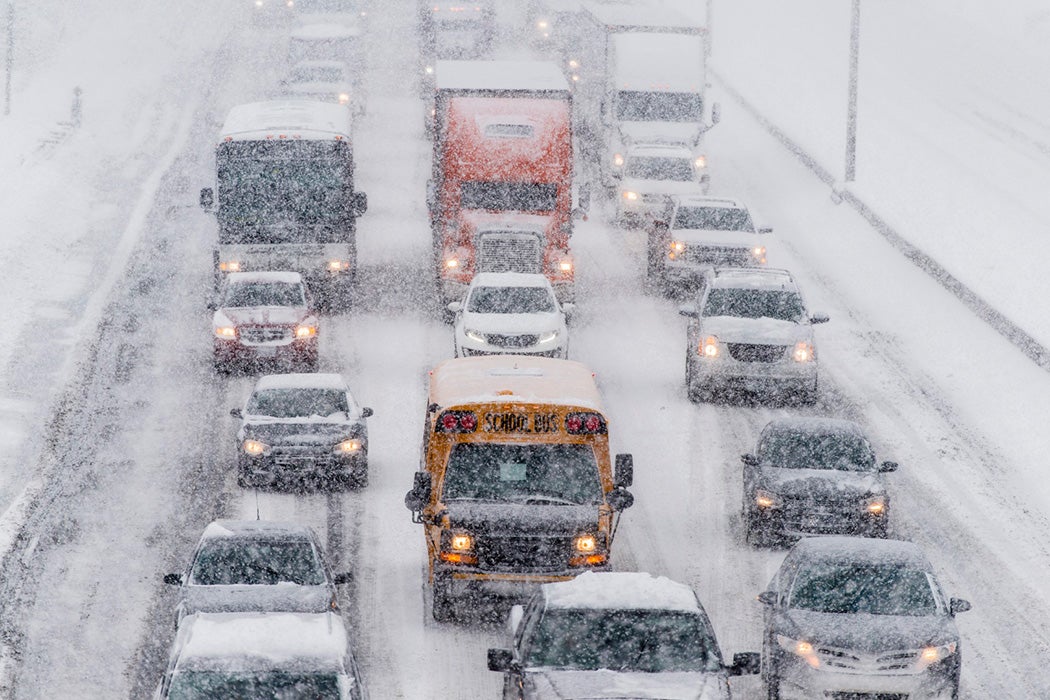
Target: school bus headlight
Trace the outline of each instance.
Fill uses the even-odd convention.
[[[575,537],[574,544],[575,551],[584,554],[588,554],[596,552],[598,545],[597,538],[591,534],[586,534]]]
[[[262,442],[252,439],[245,439],[242,444],[242,449],[245,454],[252,456],[260,456],[265,454],[270,450],[269,446]]]
[[[539,343],[542,344],[548,343],[556,340],[559,334],[558,331],[551,331],[549,332],[540,334],[538,340]]]
[[[228,261],[220,261],[219,266],[220,271],[227,272],[235,272],[242,271],[242,266],[240,262],[235,260]]]
[[[449,549],[458,552],[465,552],[473,550],[474,544],[472,536],[466,533],[457,533],[450,536],[449,541]]]
[[[217,338],[229,340],[236,339],[237,335],[236,328],[232,326],[222,326],[214,328],[215,335]]]
[[[336,446],[335,451],[337,454],[350,455],[359,453],[363,447],[363,443],[360,439],[354,438],[350,438],[341,442]]]
[[[347,93],[340,93],[338,96],[338,100],[339,104],[344,105],[348,104],[350,101],[350,95]]]
[[[314,337],[317,335],[317,327],[314,325],[305,324],[297,326],[295,334],[297,339],[306,339]]]

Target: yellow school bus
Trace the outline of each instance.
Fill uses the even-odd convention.
[[[456,614],[457,602],[487,595],[522,597],[540,583],[570,579],[582,571],[607,568],[618,515],[634,502],[627,488],[633,482],[632,456],[616,455],[615,468],[610,458],[608,424],[592,372],[579,362],[538,357],[504,355],[447,360],[431,371],[420,467],[405,501],[415,520],[424,526],[435,620],[447,621]]]

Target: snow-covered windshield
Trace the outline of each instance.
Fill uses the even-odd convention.
[[[332,673],[322,674],[279,671],[257,672],[211,671],[182,671],[174,674],[168,697],[172,700],[242,700],[247,697],[256,700],[341,700],[344,696],[340,693],[339,675]]]
[[[245,282],[227,285],[223,296],[222,307],[229,308],[260,307],[267,306],[285,306],[292,307],[305,306],[306,302],[303,285],[278,282]]]
[[[652,610],[555,609],[544,612],[529,643],[526,666],[558,669],[589,670],[607,669],[628,672],[717,672],[721,667],[718,650],[711,633],[700,616],[684,612]]]
[[[461,206],[465,209],[481,209],[485,210],[539,212],[553,211],[556,207],[557,184],[548,183],[532,183],[472,181],[461,183]]]
[[[293,83],[304,83],[315,82],[332,83],[341,82],[345,79],[342,71],[336,67],[312,66],[297,66],[290,74],[289,81]]]
[[[283,582],[305,585],[322,585],[325,581],[323,566],[308,539],[267,539],[261,538],[214,538],[205,540],[195,558],[190,573],[190,583],[194,585],[273,585]]]
[[[624,173],[625,177],[649,180],[667,180],[687,182],[693,180],[695,175],[691,160],[686,158],[651,157],[635,156],[628,159]]]
[[[697,122],[703,121],[703,102],[700,94],[690,93],[628,91],[622,91],[617,94],[617,118],[621,121]]]
[[[862,436],[846,434],[815,434],[803,432],[776,432],[763,439],[759,447],[759,455],[763,462],[782,468],[793,469],[827,469],[845,471],[870,471],[875,469],[875,457],[867,441]]]
[[[790,595],[789,608],[831,613],[913,616],[923,616],[937,614],[939,606],[930,578],[926,572],[894,563],[823,563],[800,571],[794,582]]]
[[[727,207],[702,207],[682,206],[676,211],[673,223],[673,229],[690,229],[755,232],[754,226],[747,210]]]
[[[602,503],[603,497],[594,451],[589,444],[517,444],[459,443],[453,445],[446,468],[443,497],[447,502],[459,499],[523,502],[533,498],[547,502],[584,505]]]
[[[516,314],[552,312],[556,310],[555,302],[547,288],[543,287],[494,287],[478,286],[472,290],[466,309],[473,313],[496,314]]]
[[[328,416],[339,413],[348,413],[349,409],[346,393],[335,389],[315,388],[274,388],[254,392],[249,400],[246,411],[250,415],[278,418],[303,418],[315,416]]]
[[[724,316],[747,318],[770,318],[780,320],[797,322],[801,320],[804,314],[804,306],[801,298],[797,293],[789,291],[736,288],[717,288],[710,291],[703,312],[705,317]]]

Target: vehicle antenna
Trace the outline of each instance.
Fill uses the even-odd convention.
[[[258,489],[255,489],[256,511],[257,521],[261,520],[260,511]]]

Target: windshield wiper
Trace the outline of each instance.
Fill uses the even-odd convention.
[[[542,504],[565,505],[578,505],[577,503],[560,497],[540,494],[524,494],[516,496],[508,497],[507,501],[520,502],[530,505]]]

